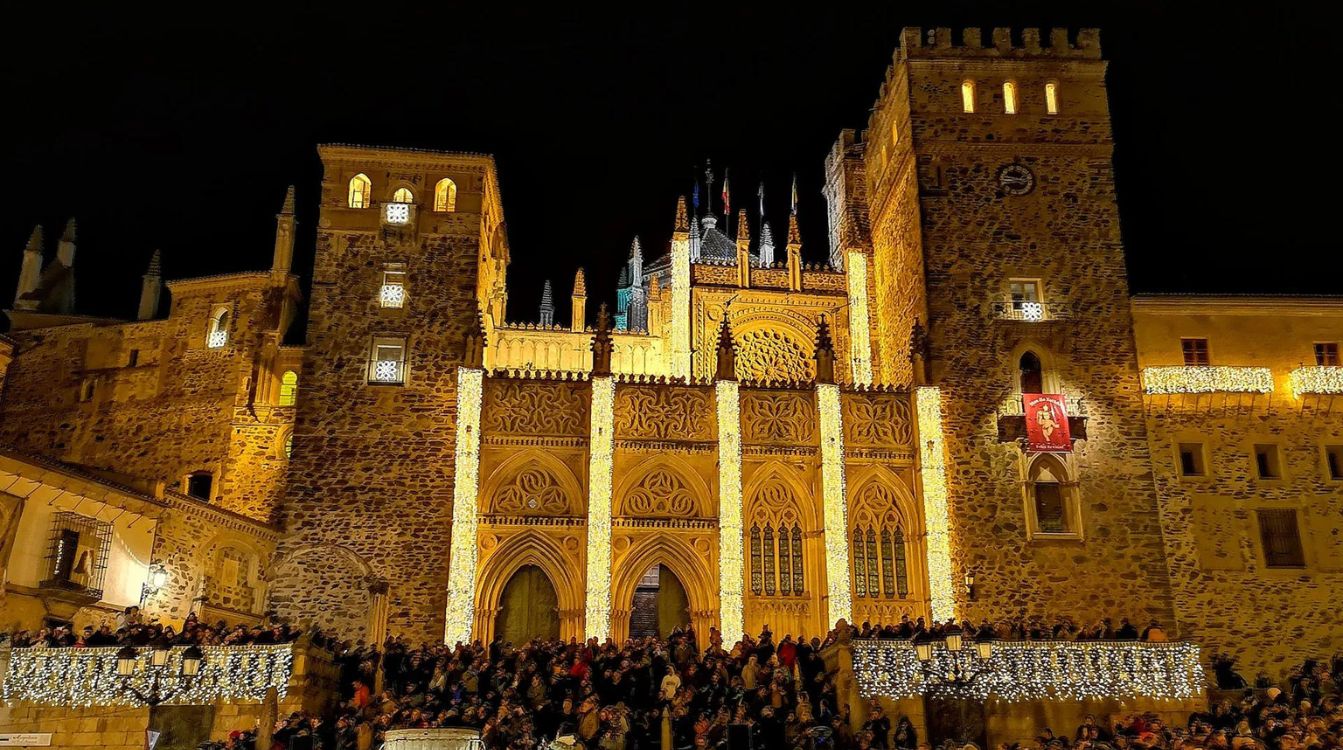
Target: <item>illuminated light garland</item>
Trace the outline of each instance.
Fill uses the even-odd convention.
[[[592,378],[591,421],[589,444],[589,486],[587,531],[585,631],[588,637],[606,638],[610,632],[611,586],[611,522],[614,409],[615,384],[612,377]]]
[[[1185,366],[1146,367],[1142,373],[1145,393],[1153,394],[1252,393],[1269,393],[1273,391],[1273,378],[1271,370],[1265,367]]]
[[[106,706],[146,706],[124,687],[124,680],[117,672],[117,647],[99,648],[16,648],[11,651],[3,688],[4,700],[71,707]],[[285,697],[293,669],[293,644],[201,647],[204,657],[198,675],[166,704],[210,704],[220,701],[262,701],[269,689],[275,688],[280,698]],[[160,682],[162,691],[177,691],[181,682],[181,664],[185,646],[173,648]],[[148,664],[151,649],[141,649],[131,684],[143,692],[149,692]]]
[[[922,386],[915,390],[915,397],[920,447],[920,471],[926,532],[926,558],[930,591],[931,616],[936,620],[948,620],[956,614],[951,564],[948,497],[945,468],[945,448],[943,436],[940,390],[932,386]]]
[[[480,417],[483,387],[483,371],[459,367],[457,389],[457,422],[449,580],[444,641],[448,645],[470,642],[474,615],[475,582],[477,559],[477,502],[479,479],[480,439]]]
[[[721,380],[715,383],[717,411],[719,466],[719,568],[720,630],[726,642],[733,643],[744,631],[744,568],[741,472],[741,443],[739,401],[739,387],[737,381]]]
[[[866,255],[860,251],[852,250],[848,254],[846,263],[850,320],[849,324],[850,336],[852,377],[854,383],[860,385],[870,385],[873,380],[871,354],[867,283],[867,262]]]
[[[1295,397],[1300,398],[1304,395],[1334,395],[1343,394],[1343,367],[1337,366],[1317,366],[1313,367],[1301,367],[1292,371],[1289,376],[1290,384]]]
[[[822,460],[822,480],[827,583],[828,587],[828,625],[832,625],[840,619],[852,620],[852,608],[849,572],[850,564],[845,473],[845,455],[839,386],[832,384],[817,384],[817,392]]]
[[[958,652],[949,652],[943,643],[935,643],[927,674],[948,675],[956,664],[962,671],[984,669],[971,681],[957,683],[940,679],[930,682],[911,642],[902,640],[856,640],[852,643],[854,672],[862,697],[899,699],[922,695],[982,700],[991,697],[1007,701],[1147,698],[1180,699],[1202,695],[1204,678],[1197,644],[1186,642],[1058,642],[994,641],[992,654],[986,665],[980,662],[971,643]]]
[[[671,317],[670,326],[672,363],[668,371],[672,377],[689,377],[691,372],[690,317],[690,264],[688,239],[674,238],[672,242],[671,259],[672,278],[671,283]]]

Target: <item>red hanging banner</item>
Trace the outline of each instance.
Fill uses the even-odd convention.
[[[1024,410],[1028,452],[1072,452],[1072,444],[1063,394],[1023,394],[1022,399]]]

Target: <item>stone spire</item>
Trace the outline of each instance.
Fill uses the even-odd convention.
[[[640,241],[637,234],[632,241],[630,259],[631,283],[635,286],[642,286],[643,281],[642,276],[642,271],[643,255]]]
[[[58,245],[57,262],[66,269],[56,277],[57,279],[46,292],[48,298],[44,302],[43,309],[63,314],[73,314],[75,309],[75,281],[73,266],[75,256],[77,227],[76,220],[72,217],[68,221]]]
[[[801,242],[797,224],[796,213],[789,216],[789,226],[786,250],[787,254],[787,265],[790,289],[794,291],[802,290],[802,282]]]
[[[774,253],[775,247],[771,228],[768,221],[763,221],[760,238],[759,257],[759,265],[764,268],[769,268],[774,262]]]
[[[68,268],[72,268],[73,264],[76,246],[76,234],[77,226],[75,218],[71,217],[66,224],[63,234],[59,242],[58,248],[57,259]]]
[[[539,321],[542,326],[548,327],[554,324],[554,306],[551,281],[548,279],[544,281],[540,305],[539,315],[540,319]]]
[[[834,362],[835,354],[828,324],[823,314],[818,322],[815,345],[816,383],[834,384]]]
[[[725,307],[723,319],[720,327],[717,348],[717,359],[715,379],[720,380],[736,380],[735,365],[735,345],[729,319],[728,311]]]
[[[17,310],[36,310],[39,301],[33,297],[25,299],[25,295],[29,295],[36,292],[40,286],[43,245],[43,228],[39,225],[34,227],[23,253],[21,269],[16,289],[13,308]]]
[[[149,320],[156,317],[159,309],[162,284],[161,263],[161,251],[156,249],[151,258],[146,272],[142,278],[142,287],[137,317],[138,320]]]
[[[699,261],[701,256],[701,234],[699,222],[691,221],[689,229],[689,258],[692,263]]]
[[[685,195],[678,197],[674,228],[674,232],[679,233],[689,232],[689,225]]]
[[[737,249],[738,284],[743,288],[750,287],[749,228],[746,209],[739,209],[737,225],[737,237],[736,241]]]
[[[585,320],[586,288],[585,277],[583,269],[579,268],[576,273],[571,296],[571,330],[577,332],[583,331],[585,327]]]
[[[635,236],[632,244],[629,265],[631,277],[630,282],[630,296],[626,316],[626,330],[647,330],[647,293],[644,283],[642,270],[643,256],[641,244],[639,238]]]
[[[613,345],[611,334],[611,321],[607,312],[606,304],[603,302],[600,306],[597,320],[597,324],[592,343],[593,361],[592,376],[611,376],[611,357]]]
[[[295,199],[295,188],[291,185],[287,190],[280,212],[276,217],[276,232],[273,257],[272,272],[275,276],[287,277],[291,270],[295,235],[295,219],[294,215]]]

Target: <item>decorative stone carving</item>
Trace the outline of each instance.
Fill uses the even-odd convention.
[[[505,515],[570,515],[571,503],[554,476],[542,467],[532,465],[517,473],[509,483],[497,491],[490,512]]]
[[[909,446],[913,444],[912,411],[908,394],[844,394],[842,404],[847,443],[854,446],[897,447]]]
[[[711,391],[701,389],[635,386],[622,386],[617,389],[615,423],[616,435],[623,439],[673,440],[709,440],[714,438],[716,430],[713,420],[714,408]]]
[[[814,444],[816,427],[810,394],[782,391],[742,391],[741,414],[744,442],[757,443]]]
[[[738,378],[743,380],[800,382],[812,380],[814,373],[814,363],[809,353],[798,343],[786,334],[771,330],[755,330],[740,336],[737,343],[736,371]]]
[[[548,435],[586,435],[589,427],[588,406],[584,387],[580,384],[510,379],[490,379],[486,388],[487,399],[486,408],[482,409],[482,428],[485,432]]]
[[[674,471],[659,467],[647,473],[636,486],[627,492],[622,500],[618,515],[661,518],[682,518],[697,515],[696,500],[694,494]]]

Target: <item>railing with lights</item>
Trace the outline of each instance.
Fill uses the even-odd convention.
[[[1236,393],[1264,394],[1273,392],[1273,378],[1271,370],[1265,367],[1197,366],[1161,366],[1143,368],[1142,377],[1145,393],[1152,395],[1175,394]]]
[[[1289,378],[1292,390],[1295,397],[1299,398],[1306,395],[1338,395],[1343,394],[1343,367],[1337,366],[1313,366],[1297,368],[1290,373]]]
[[[91,648],[14,648],[10,653],[9,665],[4,679],[3,696],[5,700],[64,706],[106,706],[110,705],[209,704],[218,701],[261,701],[272,687],[280,697],[285,697],[293,669],[295,644],[270,645]]]
[[[993,303],[993,313],[995,318],[1002,320],[1033,322],[1063,319],[1070,317],[1070,308],[1066,303],[1052,302],[1022,301],[1005,301]]]
[[[855,678],[862,697],[898,699],[922,695],[977,699],[996,698],[1008,701],[1051,700],[1081,700],[1091,698],[1133,698],[1180,699],[1199,696],[1205,683],[1197,645],[1188,642],[1044,641],[972,641],[957,634],[944,640],[919,641],[855,639],[852,643]]]

